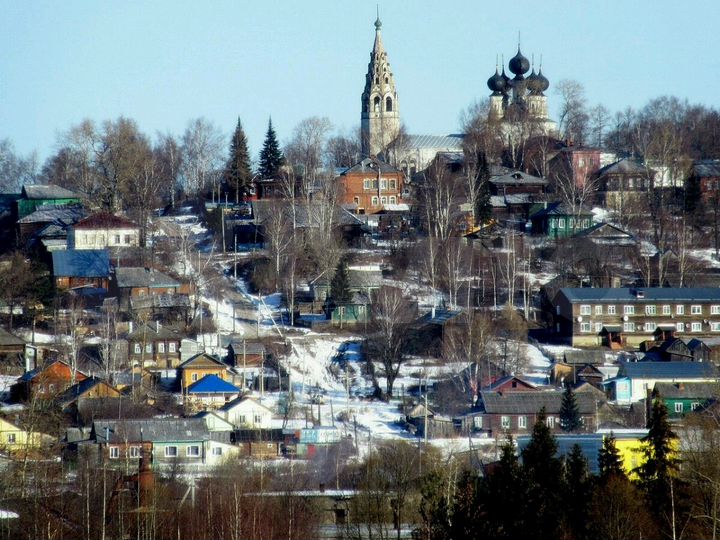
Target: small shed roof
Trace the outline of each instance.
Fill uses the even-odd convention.
[[[69,250],[57,251],[52,252],[53,270],[54,277],[108,277],[110,272],[110,262],[108,254],[106,250],[83,250],[67,249]]]
[[[166,274],[157,270],[151,268],[135,267],[122,267],[116,269],[115,274],[118,288],[134,288],[138,287],[161,288],[176,288],[181,285],[178,281]]]

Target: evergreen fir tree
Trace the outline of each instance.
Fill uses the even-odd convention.
[[[346,260],[341,260],[337,266],[330,285],[330,297],[336,304],[348,302],[351,297],[349,287],[349,275]]]
[[[574,538],[583,538],[587,536],[587,523],[590,512],[592,491],[588,468],[588,462],[579,445],[575,443],[566,457],[564,471],[564,481],[565,487],[563,491],[564,495],[565,524],[567,528],[567,537]]]
[[[271,118],[268,124],[268,128],[259,158],[259,167],[258,172],[262,178],[277,178],[279,171],[284,159],[280,149],[276,134],[272,124]]]
[[[476,191],[475,206],[475,225],[481,225],[489,221],[492,217],[492,210],[489,185],[490,175],[489,167],[485,153],[481,152],[477,156],[479,167],[474,187]]]
[[[234,193],[235,202],[240,203],[240,197],[246,194],[249,190],[250,183],[252,178],[247,141],[240,119],[239,117],[238,122],[230,143],[230,155],[225,170],[224,178],[228,186]]]
[[[476,536],[491,538],[503,537],[510,538],[520,538],[526,535],[525,522],[526,511],[525,507],[528,490],[528,484],[522,467],[517,456],[513,439],[510,435],[501,448],[501,455],[499,463],[486,482],[487,488],[481,495],[481,500],[485,498],[483,506],[487,511],[485,518],[487,527],[486,534]]]
[[[604,481],[612,477],[625,477],[622,461],[618,450],[616,446],[616,440],[612,431],[610,435],[604,438],[602,446],[598,453],[599,478]]]
[[[570,384],[566,384],[563,395],[559,415],[561,429],[566,432],[573,432],[582,428],[583,424],[579,409],[577,402],[576,396]]]

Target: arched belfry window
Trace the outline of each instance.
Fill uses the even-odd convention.
[[[392,112],[393,108],[393,105],[392,98],[388,96],[386,99],[386,107],[385,107],[387,112]]]
[[[373,110],[376,112],[380,112],[381,102],[381,98],[378,96],[377,95],[374,99],[373,106]]]

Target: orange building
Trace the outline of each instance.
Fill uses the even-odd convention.
[[[337,180],[340,184],[339,197],[340,204],[358,214],[370,214],[378,212],[390,205],[403,203],[402,197],[404,185],[404,174],[390,165],[373,158],[365,158],[357,164],[341,173]]]

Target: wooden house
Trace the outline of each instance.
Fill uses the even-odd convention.
[[[267,359],[267,351],[264,344],[258,341],[248,341],[244,340],[234,340],[229,343],[227,347],[228,351],[228,363],[232,366],[239,368],[254,368],[261,367]]]
[[[563,203],[557,202],[552,203],[545,203],[536,211],[530,215],[531,231],[533,234],[545,236],[552,238],[562,238],[571,236],[587,229],[591,227],[593,223],[592,214],[589,210],[582,208],[572,209]]]
[[[197,381],[191,384],[185,389],[184,395],[184,402],[186,407],[193,410],[206,409],[216,409],[229,402],[238,396],[240,392],[239,388],[215,374],[208,374]]]
[[[201,353],[192,357],[178,366],[177,369],[183,395],[191,385],[208,375],[216,375],[221,379],[227,381],[232,379],[231,375],[226,364],[218,359],[206,353]]]
[[[658,397],[666,406],[669,418],[675,420],[680,419],[693,412],[703,410],[718,399],[720,392],[720,382],[657,382],[654,387],[654,391],[657,393]]]
[[[270,429],[273,415],[273,411],[253,398],[248,396],[243,396],[237,398],[222,406],[218,412],[220,414],[235,426],[244,429]]]
[[[136,247],[140,245],[140,227],[128,219],[105,212],[101,212],[92,215],[80,221],[69,227],[68,236],[68,248],[77,250],[115,248]]]
[[[14,396],[18,399],[29,399],[36,398],[44,400],[54,399],[59,394],[68,389],[73,383],[82,381],[88,378],[86,374],[78,370],[73,373],[72,367],[64,361],[60,360],[55,360],[45,366],[35,369],[24,374],[14,386],[13,391]]]
[[[156,367],[165,369],[176,368],[181,364],[181,352],[180,348],[182,336],[177,329],[166,327],[157,322],[153,324],[144,324],[137,327],[133,327],[127,336],[128,350],[128,359],[132,366],[147,367]]]
[[[107,291],[109,287],[110,269],[110,260],[106,250],[66,250],[52,252],[52,261],[54,282],[57,289],[71,289],[79,287],[91,287]]]
[[[56,402],[63,412],[70,414],[77,414],[82,409],[88,406],[92,407],[92,402],[103,399],[113,399],[120,398],[122,395],[120,391],[101,379],[95,378],[86,378],[69,387],[63,392],[56,397]]]
[[[25,341],[0,327],[0,374],[5,375],[21,375],[26,369],[26,359],[35,361],[33,357],[27,358],[27,345]]]
[[[56,439],[49,435],[37,432],[29,431],[12,422],[7,418],[0,417],[0,452],[6,452],[13,453],[29,449],[38,449],[44,446],[52,444]]]
[[[112,291],[117,294],[120,309],[126,310],[130,308],[131,299],[142,297],[168,295],[177,295],[182,284],[167,274],[151,268],[141,267],[124,267],[115,269]]]
[[[80,195],[62,187],[52,184],[30,184],[23,185],[20,198],[16,201],[17,207],[17,218],[20,219],[30,214],[39,208],[46,205],[55,205],[57,206],[81,203]]]

